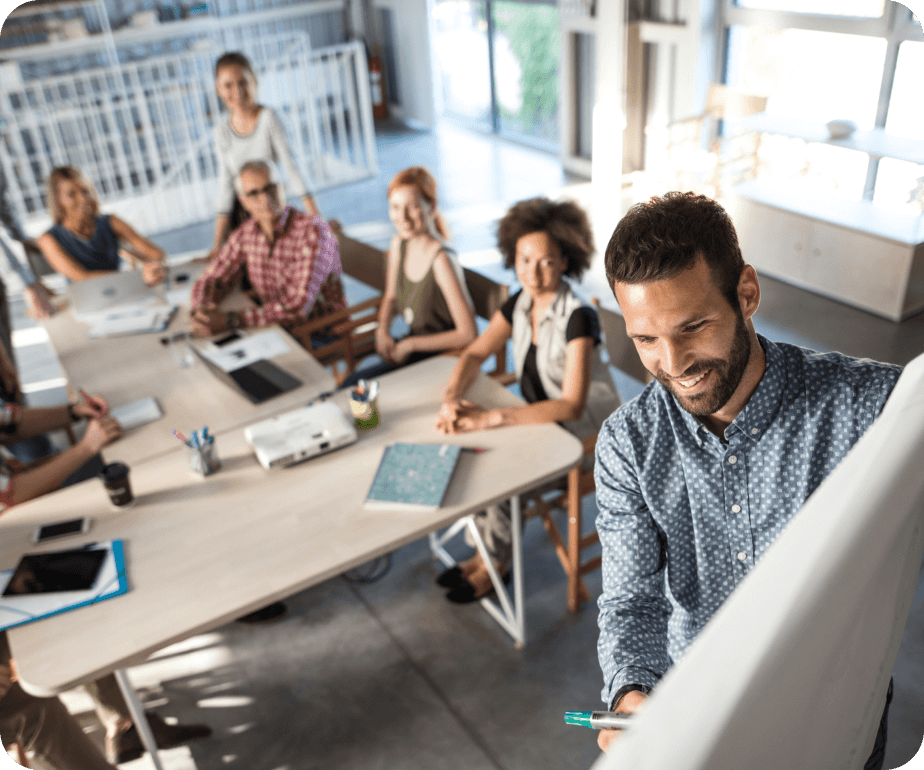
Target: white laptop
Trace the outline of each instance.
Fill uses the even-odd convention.
[[[145,284],[140,269],[130,271],[119,271],[71,284],[67,291],[75,316],[79,317],[96,314],[118,307],[150,303],[155,298],[151,288]]]
[[[335,403],[325,401],[307,406],[247,427],[244,431],[245,439],[254,450],[258,460],[264,468],[271,469],[287,467],[313,457],[353,443],[357,440],[357,432],[353,420],[348,418]]]

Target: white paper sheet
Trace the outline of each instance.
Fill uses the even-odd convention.
[[[93,338],[142,333],[162,332],[166,327],[177,307],[160,305],[151,307],[139,306],[133,306],[118,308],[100,315],[92,321],[89,336]]]
[[[261,360],[269,360],[285,354],[291,351],[289,345],[281,335],[274,331],[266,331],[246,336],[239,340],[222,346],[210,345],[201,351],[207,358],[226,372],[231,372],[249,365]]]
[[[111,414],[120,424],[125,431],[163,418],[163,412],[156,398],[149,397],[112,408]]]

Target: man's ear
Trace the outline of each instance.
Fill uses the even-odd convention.
[[[757,310],[760,302],[760,288],[756,270],[750,265],[746,265],[740,274],[737,290],[738,297],[742,313],[745,320],[751,318]]]

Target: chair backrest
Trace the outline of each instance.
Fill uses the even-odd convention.
[[[509,286],[498,283],[480,273],[463,267],[465,282],[472,299],[476,315],[489,321],[496,310],[498,310],[509,297]]]
[[[595,302],[605,342],[610,364],[624,372],[631,377],[644,383],[651,381],[652,376],[643,365],[633,343],[626,335],[626,326],[625,321],[621,314],[605,308]]]
[[[342,268],[345,273],[380,292],[384,292],[386,281],[386,253],[379,249],[350,237],[341,232],[336,232]]]

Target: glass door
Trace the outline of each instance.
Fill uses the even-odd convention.
[[[558,69],[560,56],[558,11],[554,2],[518,0],[436,0],[434,7],[435,32],[434,49],[444,114],[469,125],[554,150],[558,147]]]

